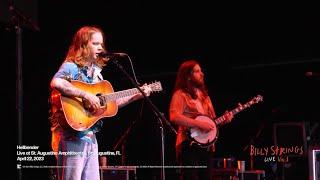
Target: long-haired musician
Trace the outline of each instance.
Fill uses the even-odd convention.
[[[99,180],[98,146],[95,133],[98,132],[102,124],[102,120],[94,121],[93,125],[83,131],[83,128],[73,129],[75,124],[81,126],[93,118],[98,113],[104,113],[103,111],[110,108],[101,107],[103,103],[101,99],[87,87],[96,87],[92,85],[104,82],[101,72],[106,63],[110,59],[99,56],[99,54],[105,52],[104,35],[100,28],[93,26],[84,26],[77,31],[74,36],[68,52],[64,61],[52,79],[50,84],[52,88],[50,117],[52,136],[52,149],[56,154],[58,169],[58,179],[89,180]],[[141,93],[125,97],[117,100],[115,106],[121,107],[142,97]],[[66,107],[62,106],[60,95],[64,97],[68,100],[65,104]],[[87,104],[86,110],[76,104],[82,100],[83,105]],[[66,123],[68,113],[73,121]],[[76,86],[73,82],[82,82],[81,86]],[[63,125],[70,125],[70,127]],[[86,87],[86,89],[80,87]]]
[[[207,87],[204,80],[204,74],[199,63],[195,60],[186,60],[180,66],[177,75],[173,95],[170,104],[169,114],[170,120],[178,126],[178,133],[176,139],[176,148],[177,160],[180,166],[182,166],[180,177],[180,179],[210,179],[209,175],[208,166],[209,155],[214,151],[214,144],[206,145],[205,147],[201,146],[191,138],[189,138],[190,130],[193,128],[199,130],[199,132],[207,132],[214,131],[216,127],[215,124],[205,121],[198,120],[197,117],[201,116],[203,117],[207,117],[212,120],[216,118],[214,107],[208,93]],[[228,112],[224,115],[227,121],[231,121],[233,117],[232,113]]]

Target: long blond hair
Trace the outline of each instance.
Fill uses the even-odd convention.
[[[105,40],[105,36],[103,32],[100,28],[93,26],[84,26],[79,29],[76,33],[73,38],[72,44],[70,46],[67,55],[65,59],[66,62],[73,62],[82,67],[86,64],[86,60],[89,56],[90,54],[90,50],[88,47],[88,43],[90,40],[93,34],[98,32],[102,34],[103,38],[103,40]],[[101,57],[98,57],[96,64],[97,66],[102,67],[106,65],[106,59]],[[105,52],[105,46],[103,42],[102,46]]]

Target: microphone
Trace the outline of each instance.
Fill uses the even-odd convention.
[[[111,58],[120,57],[124,57],[128,55],[125,53],[112,53],[106,52],[102,52],[98,54],[99,57],[106,58]]]
[[[314,72],[308,71],[310,72],[306,72],[305,75],[305,76],[310,77],[320,77],[320,73]]]

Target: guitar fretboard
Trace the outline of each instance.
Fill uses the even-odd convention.
[[[101,96],[102,97],[104,102],[108,102],[117,100],[118,99],[126,97],[140,93],[140,91],[136,88],[131,88],[133,89],[129,89],[121,91],[120,91],[113,93]]]

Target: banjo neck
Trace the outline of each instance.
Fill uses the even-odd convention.
[[[207,116],[203,116],[199,115],[201,116],[196,117],[196,120],[208,122],[214,126],[214,129],[208,132],[199,130],[198,128],[191,128],[189,132],[189,137],[197,144],[201,147],[206,147],[210,146],[217,140],[218,136],[218,129],[220,128],[216,127],[223,122],[226,121],[226,117],[224,115],[220,117],[213,120],[211,119]],[[248,102],[243,105],[242,106],[239,102],[238,107],[237,107],[230,111],[233,115],[234,115],[251,106],[251,105],[259,102],[262,101],[262,97],[263,96],[259,95],[254,98]]]
[[[230,112],[234,115],[248,108],[252,105],[261,101],[262,101],[262,97],[261,95],[257,95],[257,96],[253,98],[253,99],[242,105],[243,104],[238,104],[238,106],[232,110]],[[218,125],[224,122],[225,120],[226,122],[226,117],[223,115],[218,118],[214,119],[214,123],[215,121],[216,125]]]

